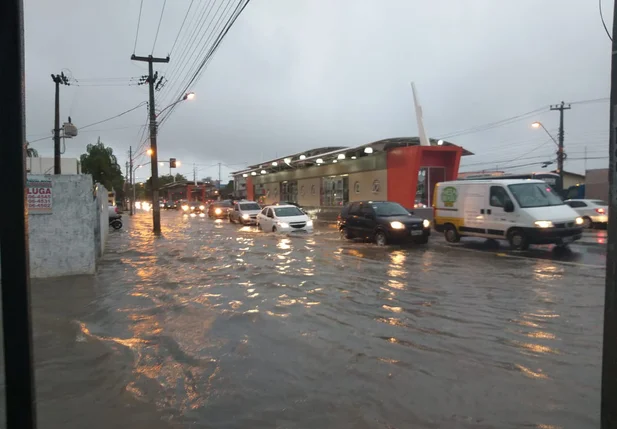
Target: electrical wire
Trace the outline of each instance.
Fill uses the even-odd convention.
[[[132,108],[114,116],[108,118],[79,128],[82,130],[90,127],[96,125],[115,119],[133,111],[147,104],[145,101]]]
[[[152,55],[154,55],[154,52],[158,37],[162,21],[164,13],[167,0],[164,0],[158,25],[152,49]]]
[[[611,41],[612,43],[613,39],[608,29],[604,19],[602,7],[602,0],[599,0],[599,11],[602,24],[607,35]]]
[[[175,47],[181,34],[189,14],[191,9],[194,2],[194,0],[191,0],[191,1],[188,8],[182,23],[180,29],[172,46],[169,56],[173,53]]]
[[[143,0],[141,0],[137,26],[136,34],[135,38],[133,54],[135,54],[139,31],[141,18],[143,5]]]

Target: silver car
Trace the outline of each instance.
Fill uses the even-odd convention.
[[[237,222],[246,225],[255,225],[257,222],[257,215],[261,212],[261,208],[257,202],[251,201],[236,201],[234,206],[229,212],[229,220],[232,224]]]
[[[595,225],[602,225],[606,226],[608,222],[608,203],[602,200],[588,199],[570,199],[565,201],[565,203],[575,210],[584,220],[584,227],[591,228]]]

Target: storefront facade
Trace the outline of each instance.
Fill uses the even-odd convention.
[[[417,138],[402,138],[384,140],[355,148],[343,148],[307,157],[298,154],[253,166],[246,170],[234,173],[238,181],[243,183],[244,197],[262,204],[271,204],[283,201],[290,201],[307,208],[338,209],[349,202],[365,200],[388,200],[398,202],[409,209],[430,207],[432,203],[432,191],[437,182],[456,179],[461,156],[470,154],[461,147],[448,143],[439,144],[435,141],[431,146],[420,146]]]

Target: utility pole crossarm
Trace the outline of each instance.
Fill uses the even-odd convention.
[[[137,56],[133,54],[131,57],[131,60],[144,62],[159,63],[169,63],[170,59],[170,57],[169,56],[165,58],[157,58],[150,55],[151,56],[145,57],[141,56]]]

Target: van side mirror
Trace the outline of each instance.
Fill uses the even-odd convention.
[[[512,201],[509,200],[505,202],[504,207],[504,211],[509,213],[514,212],[514,205]]]

